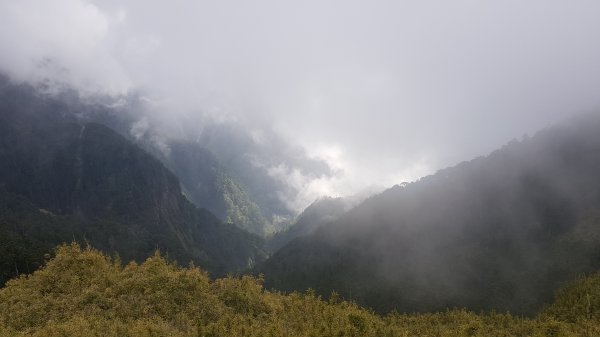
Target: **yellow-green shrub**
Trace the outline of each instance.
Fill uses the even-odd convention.
[[[58,247],[56,257],[43,268],[33,274],[10,281],[0,292],[0,337],[17,336],[137,336],[205,336],[286,336],[324,337],[359,336],[363,337],[416,336],[600,336],[600,325],[597,320],[600,283],[597,276],[577,281],[559,293],[556,302],[538,317],[531,319],[496,313],[480,314],[457,309],[439,313],[417,314],[392,314],[381,317],[350,302],[340,301],[335,295],[328,301],[324,301],[312,292],[287,294],[265,291],[262,286],[262,280],[248,276],[227,278],[210,281],[206,273],[195,267],[183,268],[168,263],[157,253],[141,264],[131,263],[124,266],[93,249],[71,244]]]

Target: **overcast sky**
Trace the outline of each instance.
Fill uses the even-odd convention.
[[[138,90],[160,105],[164,117],[174,120],[192,114],[206,114],[219,118],[235,120],[253,130],[271,129],[306,149],[310,155],[326,159],[339,175],[316,183],[315,191],[349,193],[372,184],[387,186],[414,179],[447,166],[485,154],[511,140],[578,113],[600,110],[600,1],[505,0],[373,1],[226,1],[170,1],[0,0],[0,69],[17,79],[34,81],[47,78],[75,85],[83,91],[116,94]]]

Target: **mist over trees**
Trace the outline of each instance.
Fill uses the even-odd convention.
[[[351,208],[352,204],[350,201],[339,197],[337,198],[325,197],[317,200],[310,205],[298,216],[290,227],[277,233],[268,239],[267,244],[268,251],[274,252],[278,250],[294,239],[300,237],[308,236],[314,232],[320,227],[335,220]]]
[[[329,179],[334,173],[328,163],[318,158],[310,157],[304,149],[288,141],[268,128],[251,128],[237,121],[220,120],[202,115],[176,119],[166,116],[139,94],[133,93],[116,102],[109,100],[100,106],[86,102],[97,98],[73,98],[68,102],[83,120],[107,125],[157,158],[178,177],[185,195],[197,206],[207,208],[221,219],[261,236],[265,236],[284,229],[290,225],[295,216],[319,195],[305,187],[314,179]]]
[[[106,252],[118,253],[126,260],[143,258],[159,247],[172,259],[184,264],[193,261],[216,276],[244,270],[264,257],[262,239],[231,224],[224,223],[207,210],[193,205],[181,192],[179,179],[157,159],[105,125],[87,121],[73,111],[77,106],[56,98],[45,96],[26,85],[17,86],[2,80],[0,91],[0,213],[1,283],[21,273],[28,273],[40,266],[46,254],[59,243],[74,240],[91,243]]]
[[[136,111],[118,117],[115,109],[83,102],[75,96],[48,96],[27,85],[16,86],[5,79],[2,89],[2,187],[1,191],[2,281],[40,268],[54,245],[68,240],[88,241],[106,252],[118,252],[125,259],[139,259],[158,247],[181,264],[193,260],[214,275],[240,272],[259,263],[253,272],[265,274],[265,286],[286,291],[312,288],[325,297],[335,290],[343,297],[381,312],[442,310],[449,307],[466,307],[473,310],[504,310],[524,314],[536,313],[562,284],[580,274],[596,270],[600,253],[596,231],[600,183],[596,173],[600,165],[600,119],[595,115],[583,116],[510,143],[489,155],[444,170],[413,183],[397,186],[366,200],[349,211],[350,199],[321,198],[299,215],[290,228],[264,240],[245,231],[263,236],[278,229],[267,217],[275,208],[261,207],[284,188],[257,165],[257,171],[245,177],[235,174],[250,162],[224,161],[238,154],[210,151],[210,141],[164,139],[149,128],[140,138],[130,134]],[[326,172],[328,167],[293,156],[309,172]],[[265,190],[261,193],[253,192],[246,179]],[[190,203],[209,206],[217,216]],[[228,132],[212,136],[222,140]],[[261,264],[268,251],[273,255]],[[162,139],[167,148],[156,145]]]
[[[0,336],[79,337],[87,336],[152,337],[377,337],[600,336],[600,1],[497,1],[447,0],[304,1],[0,0]]]
[[[369,199],[332,223],[322,226],[313,235],[295,240],[277,252],[256,271],[265,274],[265,286],[288,291],[312,288],[326,297],[333,289],[347,299],[351,299],[382,312],[443,310],[448,307],[467,307],[473,310],[508,310],[515,313],[528,314],[535,312],[550,300],[554,291],[578,275],[594,271],[600,266],[600,237],[596,231],[600,222],[600,116],[586,115],[541,131],[533,137],[513,141],[487,156],[465,162],[404,186],[397,186]]]

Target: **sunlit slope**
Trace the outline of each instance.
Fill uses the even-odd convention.
[[[282,290],[304,290],[311,287],[324,296],[334,290],[344,297],[383,312],[392,310],[411,311],[443,310],[448,307],[465,307],[475,310],[509,310],[514,313],[532,314],[548,302],[556,289],[581,273],[594,271],[600,267],[600,117],[585,116],[542,131],[533,137],[512,142],[489,155],[444,170],[403,187],[396,186],[368,200],[329,225],[323,227],[313,235],[292,242],[273,255],[258,271],[264,273],[266,286]]]

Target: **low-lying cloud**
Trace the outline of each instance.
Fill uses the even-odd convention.
[[[303,203],[319,194],[348,194],[371,185],[389,185],[418,178],[443,167],[485,153],[516,137],[532,132],[569,115],[596,110],[600,105],[600,3],[596,1],[441,1],[304,1],[300,2],[264,1],[115,1],[58,0],[50,2],[29,0],[15,1],[4,0],[0,2],[0,70],[21,81],[42,82],[47,86],[72,85],[86,94],[120,95],[138,91],[151,103],[154,114],[173,130],[201,128],[206,118],[244,125],[260,143],[262,129],[277,133],[291,143],[303,147],[308,155],[328,162],[334,175],[311,176],[283,163],[269,164],[270,173],[307,192],[289,203]],[[141,133],[148,122],[141,120],[131,131]]]

